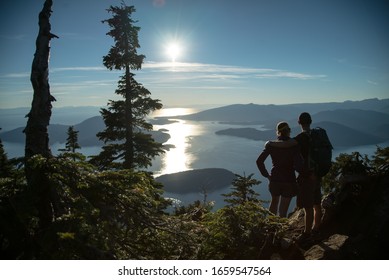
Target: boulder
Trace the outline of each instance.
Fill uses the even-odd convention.
[[[308,250],[304,253],[304,258],[308,260],[331,260],[342,259],[342,249],[346,242],[349,237],[345,235],[335,234],[331,236],[326,240],[321,242],[313,246]]]

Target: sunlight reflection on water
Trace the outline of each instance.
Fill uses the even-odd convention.
[[[162,156],[162,166],[160,171],[158,175],[174,173],[182,171],[190,170],[192,164],[196,159],[194,155],[187,152],[187,150],[191,144],[191,136],[201,135],[201,126],[181,120],[174,119],[175,123],[173,123],[166,125],[155,125],[154,127],[156,130],[161,129],[167,129],[169,134],[170,134],[170,138],[165,144],[175,145]]]
[[[193,108],[163,108],[165,109],[158,110],[152,113],[151,118],[160,117],[180,116],[185,115],[192,114],[197,112],[199,111]]]

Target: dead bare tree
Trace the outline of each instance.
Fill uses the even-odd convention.
[[[44,174],[29,164],[29,159],[36,155],[41,155],[44,157],[51,157],[51,152],[49,144],[48,128],[52,111],[52,103],[56,99],[50,94],[49,77],[50,42],[52,38],[57,38],[59,37],[51,33],[50,17],[52,12],[51,8],[53,3],[53,0],[46,0],[42,10],[39,15],[39,32],[36,41],[36,50],[33,61],[30,78],[34,92],[31,109],[29,113],[26,117],[28,117],[27,125],[24,131],[26,136],[25,148],[26,172],[27,181],[29,187],[36,196],[36,200],[41,226],[44,227],[51,223],[53,216],[52,206],[50,201],[51,191]]]

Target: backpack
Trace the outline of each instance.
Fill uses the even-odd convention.
[[[331,167],[332,163],[332,151],[333,147],[328,137],[325,129],[318,127],[311,129],[309,135],[310,139],[309,162],[310,166],[314,169],[316,176],[322,177],[326,175],[329,171]]]

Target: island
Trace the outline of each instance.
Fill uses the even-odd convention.
[[[228,170],[221,168],[206,168],[204,169],[199,169],[184,171],[176,173],[162,175],[156,178],[156,181],[163,184],[163,189],[166,191],[171,193],[184,194],[200,192],[205,190],[206,192],[211,193],[219,189],[221,189],[230,185],[235,177],[234,173]]]

